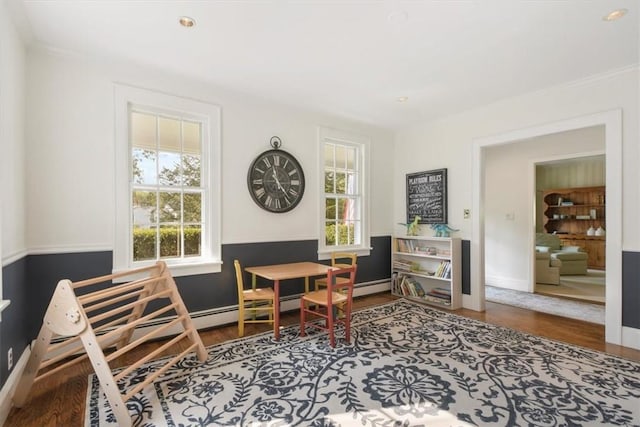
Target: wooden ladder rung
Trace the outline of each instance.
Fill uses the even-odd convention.
[[[152,352],[143,357],[135,363],[129,366],[114,377],[117,382],[130,373],[137,369],[145,363],[151,360],[158,355],[183,339],[188,336],[188,332],[183,332],[161,346]]]
[[[124,395],[124,401],[127,401],[145,387],[157,379],[161,375],[165,373],[168,369],[174,365],[192,351],[196,349],[197,345],[195,342],[186,349],[174,357],[166,363],[163,367],[159,369],[149,376],[146,379]]]
[[[155,265],[77,282],[62,280],[58,283],[44,318],[43,325],[36,340],[26,367],[15,391],[14,402],[18,408],[26,403],[29,391],[33,383],[89,358],[112,409],[118,425],[128,426],[132,424],[126,405],[126,401],[165,372],[179,360],[195,350],[200,361],[205,361],[207,352],[180,296],[176,285],[164,262],[159,261]],[[188,344],[180,344],[186,349],[170,359],[161,367],[124,395],[118,391],[117,382],[183,340],[188,340]],[[141,357],[115,376],[108,363],[127,353],[131,352],[142,344],[156,338],[178,325],[182,325],[182,331],[173,338]],[[154,319],[172,312],[176,313],[175,318],[154,328],[139,338],[131,340],[135,329]],[[127,283],[111,286],[79,296],[75,294],[77,289],[101,283],[111,283],[115,279],[135,275],[136,279]],[[162,307],[156,307],[148,314],[144,313],[150,301],[164,299]],[[62,341],[52,344],[53,336],[62,336]],[[114,346],[118,349],[105,356],[106,349]],[[148,274],[148,277],[138,278],[142,274]],[[92,318],[86,313],[93,313]]]

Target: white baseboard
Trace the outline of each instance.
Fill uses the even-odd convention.
[[[30,348],[27,347],[17,362],[12,372],[0,392],[0,426],[3,425],[9,414],[12,404],[12,398],[19,380],[30,356]],[[228,324],[236,323],[238,318],[237,305],[198,312],[190,313],[193,321],[197,329],[201,329]],[[390,291],[390,280],[381,283],[361,284],[354,290],[354,297],[383,292]],[[134,340],[151,332],[161,324],[167,323],[175,317],[158,318],[149,324],[136,328],[132,338]],[[299,295],[289,297],[281,302],[281,311],[295,310],[299,308]],[[159,338],[175,335],[182,331],[182,325],[177,325],[173,328],[168,329],[154,337]],[[60,352],[67,351],[63,347]]]
[[[622,346],[626,347],[640,350],[640,329],[638,329],[622,326]]]
[[[527,280],[510,278],[510,277],[486,275],[485,284],[491,286],[509,289],[519,291],[526,292],[530,292],[529,287],[529,281]]]
[[[237,323],[238,315],[237,306],[229,306],[219,308],[190,313],[193,322],[197,330],[223,325]],[[386,281],[381,283],[365,284],[359,284],[354,290],[354,297],[390,291],[390,281]],[[152,324],[142,326],[135,329],[132,339],[136,339],[149,333],[160,324],[167,323],[175,317],[158,318]],[[281,300],[280,307],[281,312],[295,310],[299,309],[300,299],[298,295],[285,298]],[[157,338],[175,335],[182,331],[182,326],[179,324],[166,330],[156,336]]]
[[[21,355],[4,385],[0,391],[0,426],[4,425],[7,418],[12,407],[12,400],[15,390],[25,368],[30,355],[30,348],[28,345]]]

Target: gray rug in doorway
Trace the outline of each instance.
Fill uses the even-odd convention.
[[[605,307],[601,305],[563,299],[508,289],[489,286],[485,286],[485,297],[487,301],[499,303],[551,314],[585,321],[605,325]]]

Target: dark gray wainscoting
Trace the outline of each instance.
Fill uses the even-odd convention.
[[[471,269],[470,265],[471,261],[471,242],[468,240],[461,240],[461,249],[462,254],[461,258],[462,284],[462,293],[467,295],[471,295]]]
[[[640,252],[623,251],[622,260],[622,325],[628,327],[640,329]]]
[[[0,385],[4,385],[9,374],[6,360],[8,348],[12,346],[16,362],[26,347],[37,335],[41,327],[44,314],[57,283],[64,278],[74,281],[110,274],[112,270],[112,251],[30,255],[3,268],[3,297],[11,300],[11,305],[3,312],[0,327]],[[244,266],[259,265],[317,260],[317,240],[235,244],[222,245],[223,264],[221,273],[180,277],[175,279],[183,299],[190,312],[200,311],[237,304],[236,282],[233,261],[238,258]],[[372,248],[370,256],[358,258],[357,282],[363,286],[370,282],[378,282],[390,279],[390,236],[372,237]],[[283,296],[298,294],[303,291],[303,280],[284,283],[281,288]],[[250,278],[247,274],[245,278],[248,285]]]
[[[9,375],[7,360],[8,349],[13,348],[14,367],[30,340],[28,323],[29,319],[29,308],[32,302],[27,283],[27,258],[24,257],[2,268],[3,299],[11,300],[11,304],[2,312],[2,320],[0,324],[0,384],[4,385]]]

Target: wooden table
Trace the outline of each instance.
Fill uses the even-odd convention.
[[[256,280],[257,276],[273,281],[275,297],[274,331],[275,339],[279,339],[279,322],[280,304],[279,300],[280,290],[280,281],[284,280],[301,278],[305,278],[305,290],[309,290],[309,278],[315,276],[326,276],[333,267],[319,263],[309,262],[299,262],[295,263],[281,264],[244,268],[246,271],[252,274],[252,287],[256,288]]]

